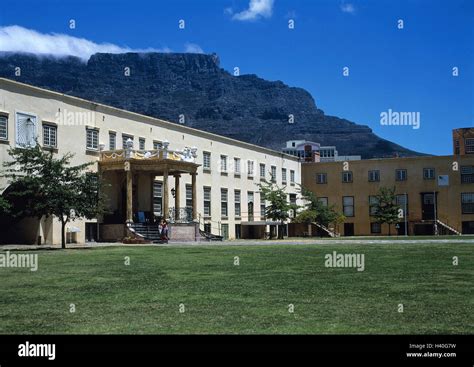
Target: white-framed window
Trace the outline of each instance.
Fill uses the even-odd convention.
[[[266,217],[266,203],[263,197],[263,195],[260,195],[260,216],[263,221]]]
[[[221,155],[220,158],[220,168],[222,173],[226,173],[227,171],[227,156],[223,155]]]
[[[109,132],[109,150],[116,150],[116,133],[114,132]]]
[[[234,201],[235,217],[241,217],[241,191],[239,190],[234,190]]]
[[[379,201],[377,196],[371,196],[373,195],[369,196],[369,216],[373,216],[376,215]]]
[[[139,138],[139,150],[145,150],[145,146],[146,142],[145,138]]]
[[[353,217],[354,215],[354,197],[352,196],[343,196],[343,214],[347,217]]]
[[[346,171],[342,172],[342,182],[345,183],[350,183],[354,180],[353,179],[352,171]]]
[[[43,146],[45,147],[56,148],[57,146],[57,126],[47,124],[43,124]]]
[[[240,158],[234,158],[234,174],[239,175],[241,174],[241,164],[240,166],[241,161]]]
[[[162,216],[162,201],[163,193],[162,186],[163,188],[162,182],[158,181],[154,181],[153,184],[153,206],[154,214],[158,216]]]
[[[285,183],[287,182],[287,170],[286,168],[282,168],[282,182]]]
[[[209,152],[204,151],[203,154],[203,169],[206,170],[211,170],[211,153]]]
[[[154,140],[153,143],[153,149],[156,150],[162,149],[163,146],[161,141],[158,141]]]
[[[265,179],[266,174],[265,169],[265,164],[261,163],[259,165],[259,172],[260,178]]]
[[[423,178],[426,180],[430,180],[435,179],[435,169],[433,168],[423,168]]]
[[[8,120],[7,116],[0,115],[0,139],[3,140],[8,140]]]
[[[211,188],[209,187],[205,187],[203,188],[204,192],[203,198],[204,202],[204,214],[206,217],[210,217],[211,215]]]
[[[188,184],[187,183],[185,187],[186,193],[186,207],[188,208],[192,208],[192,185]]]
[[[395,197],[395,201],[396,203],[402,211],[403,215],[403,219],[404,218],[406,214],[408,216],[408,195],[402,194],[397,194]],[[405,212],[406,209],[406,213]]]
[[[276,182],[277,180],[277,170],[276,166],[271,166],[271,180],[272,182]]]
[[[407,170],[405,169],[397,169],[396,172],[396,181],[406,181],[407,179]]]
[[[290,183],[293,184],[295,183],[295,172],[294,170],[290,170]]]
[[[327,173],[316,173],[316,183],[319,184],[327,184]]]
[[[248,176],[253,176],[254,174],[254,161],[250,160],[248,160],[247,163],[247,172]]]
[[[369,170],[368,173],[368,181],[371,182],[379,182],[380,180],[380,171],[378,170]]]
[[[228,217],[228,190],[224,188],[221,188],[221,217]]]
[[[474,153],[474,138],[466,138],[465,141],[465,152],[466,154],[470,154]]]
[[[17,112],[16,115],[16,145],[21,147],[25,147],[34,146],[38,137],[37,120],[36,116]]]
[[[323,206],[327,207],[328,205],[328,197],[319,197],[318,199]]]
[[[86,128],[86,148],[90,150],[98,150],[99,146],[99,130],[91,128]]]
[[[129,138],[132,142],[132,144],[134,140],[134,136],[130,135],[122,134],[122,149],[127,149],[127,142]],[[133,144],[132,147],[133,149]]]

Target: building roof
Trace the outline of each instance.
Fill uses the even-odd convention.
[[[189,127],[168,121],[133,112],[73,96],[66,94],[53,91],[12,80],[4,78],[0,78],[0,86],[2,90],[9,86],[20,88],[42,94],[72,103],[85,105],[94,110],[102,110],[108,113],[130,118],[139,122],[148,123],[165,128],[221,142],[226,143],[248,149],[259,151],[265,154],[269,154],[286,159],[294,161],[298,161],[297,157],[274,150],[253,144],[230,138],[220,135]]]

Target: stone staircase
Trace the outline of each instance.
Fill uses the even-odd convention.
[[[443,222],[438,219],[437,218],[436,222],[438,225],[442,227],[449,232],[451,232],[451,234],[460,235],[462,235],[462,233],[458,231],[454,228]]]
[[[136,235],[141,238],[152,243],[167,243],[167,240],[162,240],[158,227],[158,224],[134,223],[133,223],[128,226],[129,230]]]

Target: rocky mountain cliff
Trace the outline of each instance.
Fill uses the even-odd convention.
[[[359,154],[366,158],[400,155],[411,156],[419,154],[377,136],[366,125],[359,125],[339,117],[325,115],[323,111],[317,108],[311,95],[304,89],[286,86],[282,81],[268,81],[253,75],[234,76],[221,68],[217,55],[160,53],[94,54],[86,63],[75,57],[59,58],[43,57],[27,54],[15,54],[3,53],[0,57],[0,76],[44,88],[179,123],[180,115],[184,115],[186,125],[270,148],[280,150],[287,140],[302,139],[318,142],[324,145],[336,145],[340,155]],[[21,76],[15,76],[15,67],[21,67]],[[288,123],[288,115],[294,115],[294,123]],[[130,68],[130,76],[126,76],[126,68]]]

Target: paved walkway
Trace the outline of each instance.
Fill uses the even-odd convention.
[[[415,244],[461,244],[474,244],[474,238],[453,237],[453,239],[408,239],[406,240],[394,238],[393,240],[387,239],[360,238],[358,239],[295,239],[273,240],[235,240],[219,242],[220,241],[210,242],[180,242],[164,244],[133,244],[111,243],[68,244],[67,249],[86,249],[102,247],[114,247],[118,246],[123,247],[166,247],[207,246],[244,246],[255,245],[262,246],[285,245],[365,245]],[[52,246],[44,245],[40,246],[34,245],[0,245],[0,251],[13,250],[53,250],[62,248],[58,245]]]

